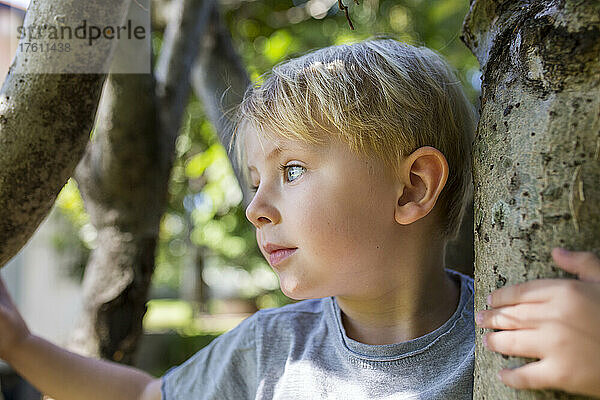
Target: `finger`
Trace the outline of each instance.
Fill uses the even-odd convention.
[[[552,384],[546,371],[546,366],[544,361],[535,361],[527,364],[521,367],[513,369],[504,369],[500,371],[498,375],[501,381],[508,386],[517,389],[538,389],[549,388]]]
[[[533,329],[525,330],[511,330],[487,333],[483,338],[483,342],[486,348],[492,351],[511,356],[515,356],[531,358],[541,358],[542,354],[541,343],[539,332]]]
[[[560,248],[554,248],[552,251],[552,256],[556,264],[564,270],[577,275],[580,280],[600,283],[600,259],[592,252],[581,252],[573,251],[573,252]]]
[[[512,306],[507,306],[490,310],[484,310],[479,312],[476,317],[477,324],[482,328],[507,330],[536,328],[538,325],[538,320],[541,313],[541,308],[539,304],[531,303],[525,303]]]
[[[494,291],[488,296],[487,303],[491,306],[495,308],[523,303],[533,303],[546,301],[552,299],[555,295],[554,290],[560,286],[562,280],[550,279],[540,279],[503,287]]]

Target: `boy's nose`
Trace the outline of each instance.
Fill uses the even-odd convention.
[[[270,223],[277,224],[280,220],[280,215],[277,209],[269,202],[264,200],[264,195],[257,193],[256,194],[246,209],[246,217],[256,228],[260,228],[266,224]]]

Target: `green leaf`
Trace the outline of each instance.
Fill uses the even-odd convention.
[[[277,30],[272,34],[266,42],[265,45],[264,53],[267,59],[272,62],[275,62],[284,58],[288,53],[288,51],[292,43],[292,36],[285,30]]]

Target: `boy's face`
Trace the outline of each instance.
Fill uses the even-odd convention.
[[[257,132],[249,129],[245,134],[245,147],[252,185],[258,188],[246,211],[247,218],[257,229],[257,240],[261,251],[279,276],[282,291],[291,298],[297,299],[333,296],[367,296],[380,293],[386,286],[386,279],[397,261],[392,254],[397,254],[398,225],[393,216],[399,183],[380,161],[352,153],[346,144],[334,138],[324,145],[309,145],[285,139],[269,140],[258,136]],[[268,244],[291,249],[275,251]]]

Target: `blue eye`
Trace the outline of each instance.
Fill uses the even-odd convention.
[[[280,164],[278,168],[282,173],[286,182],[293,182],[303,174],[306,170],[306,168],[300,165],[294,164],[288,165]],[[253,185],[249,187],[249,188],[252,193],[256,193],[259,187]]]
[[[280,170],[282,170],[284,174],[284,179],[289,182],[292,182],[302,175],[306,169],[303,167],[299,165],[291,164],[293,165],[280,165]]]

